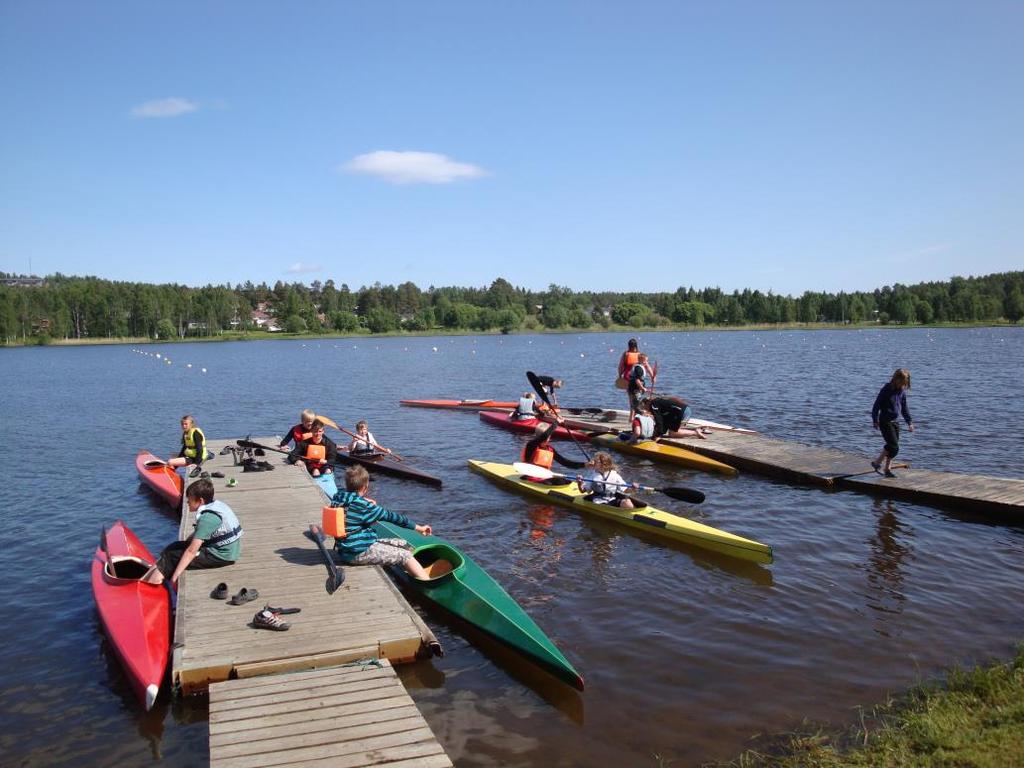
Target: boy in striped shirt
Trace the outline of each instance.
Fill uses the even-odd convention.
[[[349,565],[402,565],[415,579],[429,579],[424,567],[412,556],[412,546],[402,539],[388,538],[379,538],[372,524],[380,520],[405,528],[412,529],[425,536],[433,535],[431,525],[415,524],[406,516],[381,507],[365,496],[369,490],[369,474],[363,466],[357,464],[345,472],[345,491],[338,491],[331,502],[334,507],[345,507],[345,524],[346,536],[336,540],[336,549],[342,563]]]

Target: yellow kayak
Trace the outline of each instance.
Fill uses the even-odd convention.
[[[500,485],[546,501],[572,508],[581,513],[592,514],[664,537],[745,560],[763,564],[771,563],[773,559],[771,547],[653,507],[633,497],[634,509],[621,509],[612,505],[594,503],[572,482],[561,485],[526,480],[511,465],[474,460],[469,460],[469,467]]]
[[[647,458],[656,462],[669,463],[700,470],[732,476],[738,475],[738,470],[731,466],[696,452],[673,445],[659,443],[652,440],[645,440],[635,443],[626,442],[613,435],[596,435],[591,438],[592,444],[603,449],[610,449]]]

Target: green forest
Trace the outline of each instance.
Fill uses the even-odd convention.
[[[375,284],[354,290],[334,282],[291,283],[190,286],[125,282],[57,274],[43,278],[0,273],[0,337],[6,345],[56,341],[143,338],[158,340],[212,337],[236,338],[273,332],[295,334],[490,331],[582,330],[608,328],[690,328],[777,324],[902,324],[1019,322],[1024,315],[1024,272],[1010,272],[978,277],[955,277],[948,281],[881,287],[871,292],[827,293],[808,291],[797,297],[747,289],[727,293],[718,288],[679,288],[669,293],[579,292],[555,284],[540,292],[517,287],[499,277],[487,287],[429,287],[424,291],[409,281],[396,286]]]

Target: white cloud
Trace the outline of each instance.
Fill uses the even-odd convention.
[[[307,264],[301,261],[293,264],[287,268],[286,272],[292,274],[311,273],[323,271],[322,265],[318,264]]]
[[[357,156],[341,167],[344,172],[374,176],[390,183],[403,185],[420,183],[435,184],[446,184],[457,180],[477,178],[487,175],[483,169],[471,164],[458,162],[444,155],[430,152],[380,150]]]
[[[180,97],[171,97],[162,99],[152,100],[136,106],[131,109],[131,116],[138,118],[160,118],[175,117],[199,110],[199,103]]]

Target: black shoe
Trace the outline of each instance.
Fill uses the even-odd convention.
[[[210,596],[212,599],[225,600],[228,598],[229,591],[226,583],[219,583],[214,590],[211,591]]]
[[[882,474],[881,468],[881,464],[882,463],[873,461],[872,460],[871,465],[874,471],[879,474]]]
[[[895,474],[890,470],[886,470],[883,475],[887,478],[895,478],[898,476]]]

